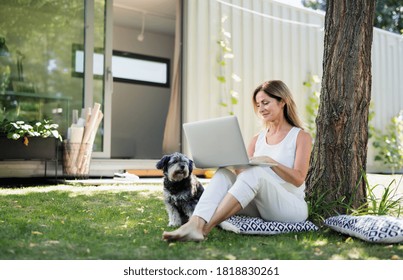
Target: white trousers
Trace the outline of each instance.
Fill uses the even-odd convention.
[[[271,175],[272,170],[265,170],[266,167],[261,167],[257,166],[248,168],[237,176],[229,170],[224,168],[218,169],[209,183],[199,201],[193,214],[202,218],[208,223],[214,214],[218,206],[227,193],[231,193],[238,201],[241,205],[243,209],[238,214],[256,217],[260,217],[268,221],[293,222],[298,222],[305,221],[308,216],[308,207],[303,195],[289,191],[284,185],[290,183],[281,183],[276,176]],[[304,185],[299,187],[304,189]]]

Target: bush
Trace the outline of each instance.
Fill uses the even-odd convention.
[[[24,145],[28,145],[29,141],[29,137],[40,137],[44,138],[53,137],[58,139],[62,142],[62,138],[58,130],[59,124],[54,124],[51,120],[37,121],[26,123],[23,121],[9,121],[5,118],[0,125],[0,134],[5,134],[9,140],[10,139],[14,140],[23,139]]]

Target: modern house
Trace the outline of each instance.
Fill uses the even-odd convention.
[[[245,142],[261,127],[251,107],[251,93],[258,83],[271,79],[282,79],[288,84],[294,95],[303,118],[307,101],[313,90],[319,90],[320,83],[308,88],[302,84],[314,75],[321,77],[324,29],[324,13],[289,5],[273,0],[62,0],[23,1],[3,0],[0,4],[0,37],[4,38],[8,53],[0,58],[0,78],[10,68],[9,81],[0,93],[0,118],[34,120],[48,117],[59,124],[65,137],[72,120],[72,111],[90,107],[95,103],[100,103],[104,117],[95,140],[90,172],[91,176],[110,176],[123,170],[154,169],[155,163],[163,154],[175,151],[189,152],[181,129],[182,123],[226,115],[233,113],[238,116]],[[372,98],[375,114],[373,125],[381,130],[403,109],[403,84],[399,81],[403,74],[403,37],[375,28],[372,55]],[[0,177],[42,176],[45,163],[40,161],[0,161]],[[373,161],[374,149],[369,145],[367,170],[384,171]],[[50,163],[50,170],[56,167]]]

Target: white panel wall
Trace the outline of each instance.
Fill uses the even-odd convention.
[[[219,105],[220,90],[222,87],[216,78],[218,68],[216,58],[219,48],[216,42],[220,37],[220,21],[223,16],[229,17],[223,27],[232,34],[231,43],[235,57],[233,61],[229,60],[226,70],[228,87],[235,89],[239,94],[239,104],[234,106],[234,110],[239,119],[246,143],[260,128],[260,123],[253,111],[251,95],[256,86],[266,80],[279,79],[285,81],[292,91],[300,110],[300,115],[304,114],[306,94],[303,85],[310,73],[321,74],[321,65],[323,49],[323,31],[324,19],[322,14],[270,1],[254,0],[242,0],[224,1],[237,6],[232,8],[215,0],[185,1],[186,7],[185,23],[184,112],[184,122],[225,115],[229,112]],[[239,83],[233,81],[230,77],[234,72],[243,80]],[[241,7],[263,14],[259,15],[246,10],[242,10],[237,7]],[[275,20],[262,15],[275,16]],[[283,18],[291,22],[282,22]],[[300,22],[301,24],[291,23]]]
[[[401,36],[375,28],[374,31],[374,37],[372,51],[372,98],[375,114],[374,125],[378,128],[382,128],[389,124],[391,118],[399,113],[403,108],[403,36]]]
[[[219,50],[217,41],[220,36],[220,20],[224,15],[229,16],[223,27],[232,34],[231,43],[235,57],[226,68],[228,87],[233,88],[240,93],[240,103],[233,108],[238,116],[246,143],[260,128],[260,124],[252,109],[251,95],[256,86],[266,80],[281,79],[289,86],[294,95],[301,117],[305,118],[305,108],[308,91],[302,84],[312,74],[322,75],[322,65],[324,30],[324,13],[302,8],[295,7],[269,0],[185,0],[184,90],[183,117],[184,122],[199,120],[229,114],[219,104],[222,87],[216,78],[217,72],[216,56]],[[403,83],[399,81],[403,76],[403,37],[376,29],[374,29],[372,99],[375,106],[375,116],[374,125],[379,128],[385,127],[392,116],[397,114],[403,107]],[[230,77],[231,73],[235,73],[243,79],[241,83],[234,83]],[[371,145],[367,165],[374,165]],[[186,139],[182,139],[186,151]]]

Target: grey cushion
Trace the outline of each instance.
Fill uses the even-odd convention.
[[[260,218],[244,216],[240,215],[236,215],[231,217],[225,221],[220,224],[220,227],[226,230],[241,234],[260,235],[272,235],[276,234],[293,232],[312,231],[317,231],[318,227],[309,221],[300,222],[294,223],[280,222],[270,221],[266,221]]]
[[[325,225],[336,231],[370,242],[385,243],[396,243],[403,242],[403,219],[401,219],[389,216],[382,216],[366,215],[362,216],[341,215],[328,218],[324,221]]]

